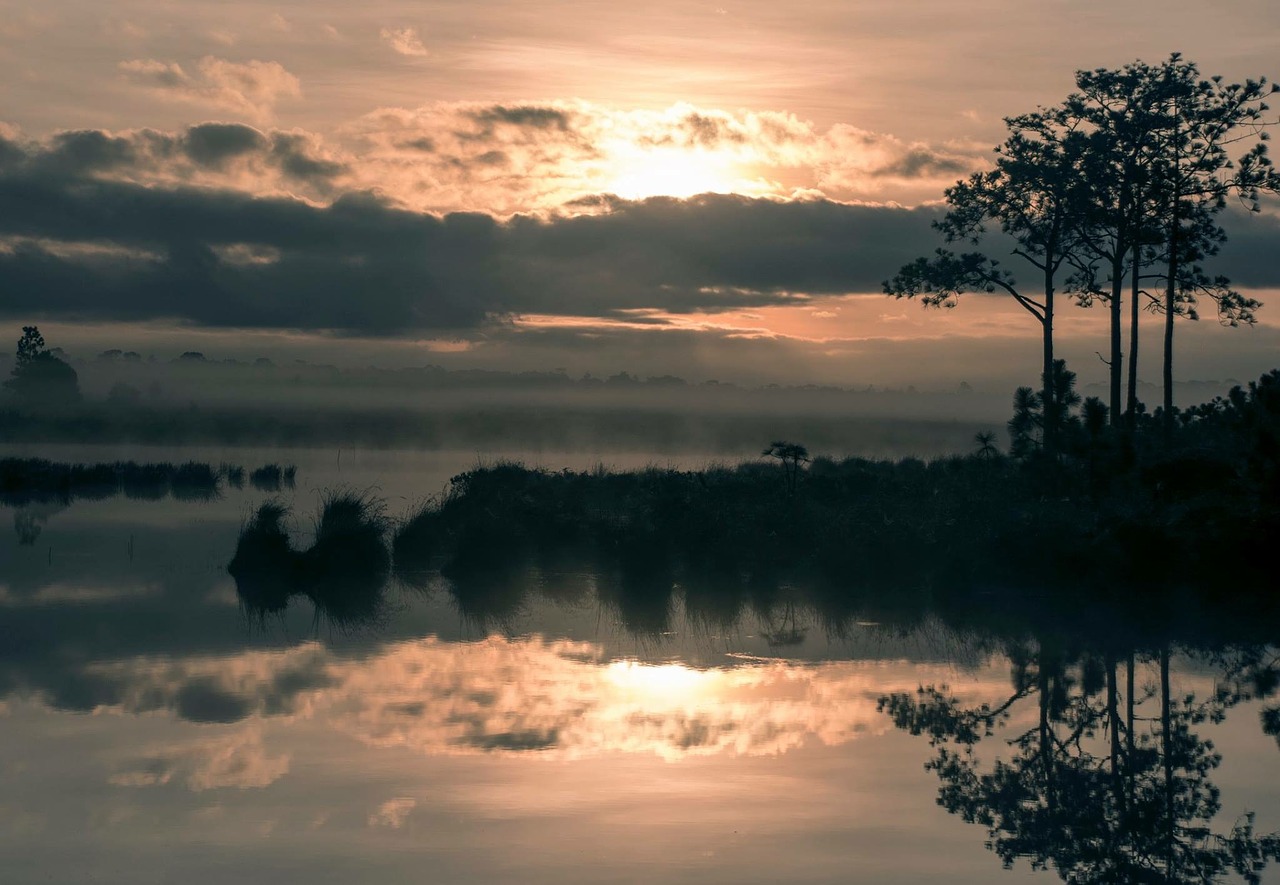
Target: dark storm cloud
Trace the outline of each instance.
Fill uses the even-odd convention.
[[[148,132],[128,137],[69,132],[36,149],[0,139],[0,245],[0,310],[9,316],[125,320],[174,319],[209,326],[321,329],[376,335],[477,328],[496,316],[537,313],[600,317],[640,308],[685,312],[784,304],[809,295],[873,291],[903,263],[939,244],[929,225],[938,210],[849,205],[820,200],[785,202],[724,195],[637,201],[595,197],[576,206],[587,214],[541,218],[520,215],[504,223],[484,214],[452,213],[443,217],[405,210],[367,192],[347,194],[326,205],[210,187],[144,186],[115,175],[179,155],[203,165],[227,164],[247,155],[270,158],[295,174],[323,179],[333,171],[323,158],[313,157],[304,140],[227,124],[207,124],[173,137]],[[1276,221],[1253,218],[1237,282],[1273,286],[1276,268],[1255,257],[1275,242]]]
[[[368,194],[348,194],[323,207],[284,197],[258,197],[226,189],[143,186],[97,174],[140,163],[138,141],[79,132],[7,166],[0,178],[0,234],[9,244],[0,255],[0,280],[9,314],[133,320],[170,317],[213,326],[326,329],[379,334],[418,330],[474,328],[493,315],[540,312],[599,316],[630,308],[653,307],[681,311],[782,303],[798,294],[873,289],[886,272],[927,244],[929,212],[839,205],[827,202],[780,203],[728,196],[599,202],[595,214],[546,220],[522,216],[503,224],[484,214],[455,213],[442,217],[406,211]],[[280,142],[247,127],[200,126],[162,146],[207,164],[223,163],[243,153],[277,151]],[[251,246],[273,258],[248,262],[229,248]],[[59,244],[100,247],[80,254]]]
[[[269,143],[266,137],[255,128],[241,124],[207,123],[189,128],[185,140],[186,153],[195,162],[215,168],[224,165],[228,160],[267,149]]]
[[[1271,288],[1280,286],[1280,261],[1276,260],[1280,252],[1280,217],[1273,214],[1250,213],[1237,209],[1229,209],[1225,214],[1223,225],[1228,234],[1228,239],[1210,265],[1214,271],[1228,276],[1235,285],[1244,287]]]
[[[240,123],[201,123],[176,133],[145,129],[117,135],[96,130],[80,130],[57,133],[42,145],[26,145],[0,135],[0,169],[36,183],[58,178],[171,176],[180,179],[200,169],[226,171],[237,163],[256,163],[281,172],[286,178],[322,187],[347,170],[345,166],[322,155],[307,136],[294,132],[264,131]]]
[[[915,147],[909,150],[892,163],[870,173],[877,176],[886,176],[900,178],[936,177],[946,175],[961,176],[970,171],[972,164],[971,160],[945,156],[926,148]]]
[[[678,312],[784,303],[801,295],[876,290],[886,273],[932,244],[931,211],[845,205],[826,201],[782,202],[721,195],[706,195],[690,199],[656,198],[636,202],[602,199],[603,214],[567,217],[548,224],[529,218],[515,218],[508,227],[511,248],[525,266],[547,268],[548,272],[530,274],[520,295],[555,312],[557,300],[574,314],[597,315],[616,309],[652,306]]]
[[[571,126],[570,115],[561,109],[547,106],[529,105],[509,106],[495,105],[490,107],[471,111],[468,116],[490,131],[493,126],[502,124],[537,129],[552,129],[566,132]]]

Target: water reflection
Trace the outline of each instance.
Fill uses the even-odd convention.
[[[16,508],[13,515],[14,529],[20,546],[34,546],[45,526],[51,518],[60,512],[66,507],[53,503],[43,503]]]
[[[997,704],[964,702],[943,685],[884,695],[879,703],[900,729],[927,736],[937,755],[925,766],[939,778],[938,804],[967,821],[988,828],[988,845],[1008,867],[1023,857],[1036,869],[1052,869],[1069,882],[1208,882],[1231,872],[1256,883],[1269,862],[1280,856],[1280,834],[1259,835],[1251,813],[1220,823],[1221,794],[1210,778],[1223,759],[1199,727],[1223,721],[1231,707],[1245,700],[1275,695],[1279,661],[1271,649],[1234,650],[1220,660],[1220,682],[1205,695],[1171,689],[1171,648],[1167,643],[1154,651],[1074,650],[1047,642],[1011,653],[1013,692]],[[978,745],[998,734],[1004,739],[996,755],[983,759]]]
[[[634,638],[659,645],[674,631],[710,636],[730,634],[748,621],[771,650],[803,646],[813,628],[835,637],[866,626],[912,633],[932,622],[1008,664],[1008,691],[997,680],[966,677],[963,692],[924,679],[928,668],[915,664],[899,690],[889,687],[904,675],[840,664],[740,658],[736,666],[707,668],[610,660],[593,644],[495,638],[475,645],[401,644],[352,673],[326,664],[326,683],[305,705],[311,715],[343,711],[332,725],[373,746],[397,746],[433,754],[533,754],[567,759],[612,752],[651,753],[670,761],[700,754],[773,755],[816,743],[836,746],[890,723],[914,735],[926,735],[935,755],[926,767],[939,779],[938,805],[988,832],[987,845],[1007,867],[1022,861],[1072,882],[1206,882],[1234,874],[1254,883],[1280,851],[1280,835],[1256,827],[1253,813],[1234,807],[1223,821],[1221,791],[1212,778],[1223,757],[1202,730],[1221,724],[1233,708],[1247,702],[1258,709],[1263,732],[1277,734],[1280,657],[1249,637],[1268,634],[1270,620],[1220,607],[1212,619],[1196,606],[1165,606],[1156,620],[1144,612],[1090,605],[1091,617],[1105,616],[1106,629],[1081,629],[1057,615],[1072,605],[1060,595],[1001,610],[999,619],[982,621],[978,605],[930,606],[918,594],[874,609],[867,598],[818,581],[803,584],[746,572],[732,563],[679,562],[642,536],[583,553],[568,543],[535,551],[496,541],[497,526],[477,537],[459,538],[456,554],[438,573],[457,611],[471,623],[513,634],[525,613],[552,600],[592,603]],[[1170,673],[1178,654],[1214,670],[1215,681],[1197,691],[1174,693]],[[434,559],[412,561],[413,586],[429,589]],[[167,693],[151,685],[149,697]]]
[[[323,615],[331,624],[343,629],[366,625],[378,619],[386,609],[385,589],[391,572],[391,557],[385,541],[386,524],[381,505],[368,496],[352,492],[331,492],[322,501],[312,545],[304,551],[294,550],[284,524],[288,511],[274,501],[261,505],[240,533],[235,554],[227,568],[236,581],[237,592],[247,612],[260,620],[284,612],[292,596],[304,595],[314,603],[317,618]]]
[[[877,710],[877,699],[888,686],[904,689],[915,683],[919,667],[861,662],[798,663],[779,659],[737,659],[732,666],[697,668],[679,662],[657,663],[608,658],[600,644],[535,636],[516,639],[496,637],[474,642],[445,642],[432,638],[395,643],[372,655],[349,658],[313,641],[285,650],[206,658],[150,659],[97,663],[84,668],[80,676],[93,693],[93,711],[138,715],[163,711],[191,723],[223,723],[318,720],[373,747],[397,746],[432,755],[533,753],[567,759],[619,752],[652,754],[670,761],[697,754],[774,755],[817,741],[828,746],[842,744],[865,732],[883,731],[890,725]],[[113,773],[113,778],[141,785],[160,763],[152,759],[140,769]],[[976,701],[1000,691],[1000,682],[978,679],[971,685],[969,697]],[[163,759],[186,756],[165,750]]]
[[[63,845],[106,838],[95,826],[112,819],[112,840],[135,846],[122,870],[155,863],[157,838],[211,882],[258,862],[264,871],[311,856],[336,870],[326,881],[390,879],[363,866],[376,853],[404,880],[422,878],[422,845],[451,866],[439,880],[510,880],[516,863],[529,880],[616,878],[831,881],[865,874],[877,881],[991,881],[1000,861],[1080,883],[1210,881],[1270,873],[1280,814],[1273,778],[1280,713],[1276,618],[1263,607],[1123,606],[1009,589],[985,595],[926,585],[895,596],[729,562],[672,560],[638,540],[582,551],[569,544],[442,560],[424,543],[393,550],[373,513],[324,505],[313,521],[227,502],[182,510],[172,502],[112,512],[50,524],[58,557],[22,548],[0,576],[0,740],[6,796],[0,799],[0,853],[14,859],[46,846],[35,869],[61,871]],[[576,851],[553,863],[529,846],[552,845],[568,830],[600,848],[586,872]],[[183,847],[215,835],[230,848],[215,870]],[[339,629],[316,630],[313,610]],[[131,560],[125,544],[136,533],[140,554]]]

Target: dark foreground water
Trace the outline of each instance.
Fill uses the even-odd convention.
[[[1011,622],[1005,613],[880,606],[838,617],[797,604],[786,584],[720,595],[675,581],[651,606],[608,575],[531,568],[480,588],[433,575],[391,585],[375,619],[339,626],[298,597],[280,617],[247,614],[226,569],[244,518],[270,496],[293,506],[292,528],[304,547],[322,489],[376,487],[394,518],[477,460],[472,454],[40,451],[46,457],[231,460],[249,467],[275,460],[299,464],[297,487],[273,495],[246,486],[210,502],[117,498],[0,510],[0,882],[759,882],[1240,881],[1236,868],[1258,867],[1262,881],[1280,881],[1276,864],[1261,868],[1280,823],[1276,650],[1253,630],[1213,635]],[[592,459],[542,456],[543,463],[581,467]],[[610,460],[628,467],[651,460],[641,455]]]

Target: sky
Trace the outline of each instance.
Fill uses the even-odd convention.
[[[884,298],[879,285],[903,263],[940,245],[931,227],[947,185],[989,164],[1007,116],[1057,102],[1072,90],[1074,70],[1164,59],[1172,50],[1229,79],[1280,75],[1280,6],[1260,0],[1197,4],[1182,2],[833,2],[528,2],[342,3],[0,1],[0,324],[38,322],[50,342],[86,356],[114,346],[172,355],[194,348],[223,357],[284,354],[336,363],[682,374],[694,379],[940,386],[971,376],[1002,384],[1035,380],[1038,326],[1006,298],[974,296],[946,313]],[[1265,307],[1258,328],[1223,330],[1209,317],[1180,338],[1179,379],[1248,378],[1275,366],[1280,324]],[[1272,205],[1256,217],[1232,208],[1225,219],[1232,238],[1217,267],[1259,298],[1280,287],[1280,212]],[[1059,326],[1063,348],[1086,380],[1102,374],[1103,315],[1068,307]],[[1158,351],[1149,345],[1139,365],[1144,378],[1159,380]]]

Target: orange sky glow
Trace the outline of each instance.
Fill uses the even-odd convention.
[[[841,361],[857,343],[1024,339],[1033,351],[1035,329],[1012,305],[978,298],[943,317],[925,315],[913,305],[847,296],[876,293],[903,256],[933,249],[924,215],[953,181],[987,166],[1007,116],[1057,101],[1070,90],[1074,69],[1164,58],[1174,48],[1228,78],[1275,74],[1280,14],[1272,5],[1242,0],[1216,8],[1214,28],[1201,28],[1199,8],[1145,1],[1061,16],[1047,41],[1043,11],[996,0],[959,7],[936,0],[902,6],[822,0],[787,10],[759,0],[724,6],[662,2],[641,8],[550,2],[188,5],[129,0],[106,7],[56,0],[40,5],[0,0],[0,75],[8,85],[0,126],[0,174],[82,185],[74,194],[108,210],[127,191],[176,202],[130,236],[85,205],[34,221],[16,211],[0,230],[0,276],[16,294],[2,315],[72,324],[85,342],[104,324],[131,323],[138,341],[157,326],[215,338],[221,328],[269,330],[284,347],[296,336],[392,336],[429,353],[492,357],[496,366],[558,359],[519,348],[553,328],[586,346],[603,330],[638,337],[669,330],[805,348],[805,368],[831,379],[850,369]],[[1271,204],[1256,226],[1231,228],[1248,263],[1239,283],[1252,292],[1276,287],[1258,257],[1275,249],[1280,216]],[[1212,373],[1234,371],[1232,357],[1280,347],[1275,325],[1263,311],[1262,345],[1203,336]],[[239,299],[162,282],[192,271],[175,256],[199,254],[224,272],[209,287],[257,287]],[[374,236],[376,226],[432,218],[451,221],[444,245],[411,234]],[[308,215],[326,231],[290,238],[290,224],[249,218],[266,206]],[[346,292],[314,297],[305,288],[333,276],[332,260],[352,270]],[[1067,310],[1062,335],[1084,339],[1101,329],[1101,318]],[[1001,53],[970,52],[994,16],[1002,22]],[[528,243],[493,246],[481,217],[515,237],[534,232]],[[599,371],[620,370],[619,352],[600,345],[592,358]],[[368,233],[380,252],[351,245],[350,224]],[[246,200],[233,227],[215,203]],[[839,269],[841,242],[859,250],[855,268]],[[889,232],[882,211],[899,209],[904,233]],[[221,314],[183,300],[199,297],[227,303]],[[732,272],[735,245],[755,274]],[[1249,374],[1268,361],[1248,356],[1238,373]],[[509,263],[515,269],[495,281],[480,277]],[[473,263],[443,269],[437,259],[455,256]],[[67,288],[103,289],[76,301]],[[320,297],[331,310],[303,312]],[[907,348],[896,363],[919,366]]]

